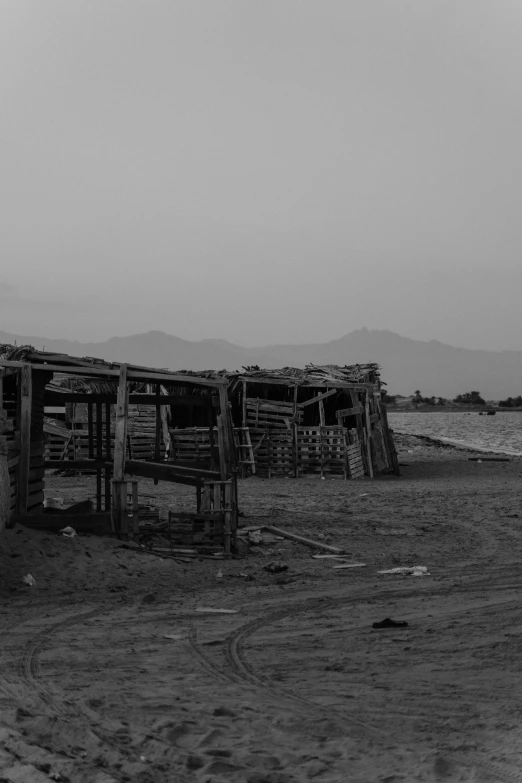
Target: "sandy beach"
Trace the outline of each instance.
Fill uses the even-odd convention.
[[[36,783],[52,780],[75,783],[219,781],[266,783],[366,781],[514,781],[522,765],[520,663],[522,636],[520,616],[522,460],[470,462],[478,453],[435,444],[413,436],[396,436],[403,476],[360,481],[285,479],[268,481],[254,478],[240,482],[239,493],[243,525],[270,524],[345,549],[344,563],[312,557],[319,551],[269,535],[241,559],[181,562],[126,548],[117,540],[85,536],[67,538],[17,527],[3,534],[0,553],[0,706],[0,765],[3,780]],[[48,488],[68,500],[90,496],[93,478],[48,478]],[[150,485],[150,490],[174,506],[190,494],[189,488]],[[428,575],[378,574],[385,569],[425,565]],[[407,627],[375,629],[371,625],[386,618],[408,622]],[[289,568],[272,574],[263,567],[276,562]],[[36,579],[34,587],[22,583],[28,573]],[[364,567],[334,568],[359,562]]]

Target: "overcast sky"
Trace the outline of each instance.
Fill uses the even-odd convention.
[[[0,0],[0,330],[88,340],[158,329],[189,339],[220,337],[246,345],[330,340],[362,326],[469,347],[522,349],[522,4],[515,0]]]

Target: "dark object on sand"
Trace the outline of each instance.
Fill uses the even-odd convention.
[[[372,627],[376,629],[393,628],[398,628],[407,627],[408,623],[405,621],[395,621],[389,618],[387,618],[380,622],[373,622]]]
[[[482,456],[480,457],[468,457],[468,461],[482,461],[505,462],[509,462],[511,458],[507,457],[494,457]]]
[[[496,411],[488,411],[487,414],[488,416],[492,416],[496,415]]]
[[[288,570],[288,565],[287,565],[280,563],[271,563],[266,566],[262,567],[270,573],[279,573]]]

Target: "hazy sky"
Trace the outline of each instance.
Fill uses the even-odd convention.
[[[244,344],[326,341],[365,325],[469,347],[522,349],[522,4],[515,0],[0,0],[0,330],[91,340],[158,328],[188,339],[220,337]]]

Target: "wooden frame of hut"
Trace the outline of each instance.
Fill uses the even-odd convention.
[[[244,476],[251,472],[268,478],[280,476],[296,477],[307,476],[350,478],[373,477],[380,473],[400,474],[397,456],[388,422],[378,364],[347,366],[308,366],[304,369],[261,370],[257,368],[247,368],[241,373],[228,374],[229,392],[237,434],[238,462]]]
[[[10,522],[18,521],[33,527],[49,527],[53,521],[44,512],[45,470],[58,467],[45,449],[46,422],[44,410],[70,404],[87,406],[86,446],[79,455],[66,451],[59,465],[61,470],[87,471],[96,473],[96,510],[91,519],[76,519],[76,526],[89,523],[89,529],[110,532],[124,539],[139,533],[139,518],[130,514],[128,503],[130,483],[133,495],[137,493],[137,481],[128,477],[141,477],[193,486],[196,490],[196,514],[182,514],[185,525],[187,517],[198,518],[229,553],[234,546],[237,517],[236,459],[226,379],[212,373],[179,373],[88,358],[79,358],[37,351],[30,347],[0,346],[0,528]],[[206,422],[211,445],[209,460],[198,463],[162,458],[161,443],[169,438],[165,412],[168,408],[172,426],[188,423],[183,411],[198,411],[199,422]],[[128,429],[133,405],[154,408],[154,454],[145,458],[129,451]],[[64,528],[68,523],[65,515],[55,521]]]

